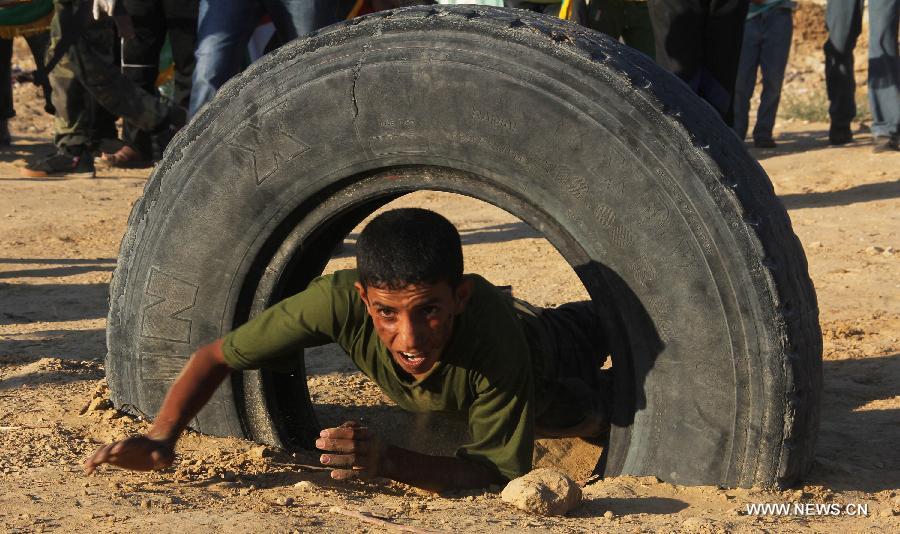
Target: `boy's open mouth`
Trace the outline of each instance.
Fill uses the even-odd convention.
[[[399,354],[409,363],[414,365],[420,363],[425,360],[425,354],[418,352],[406,352],[400,351]]]

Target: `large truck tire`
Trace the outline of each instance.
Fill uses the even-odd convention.
[[[455,192],[483,200],[509,211],[542,233],[571,265],[605,317],[616,381],[614,427],[599,468],[606,474],[654,475],[672,483],[734,486],[787,486],[810,468],[818,423],[821,388],[821,340],[816,299],[801,246],[766,174],[714,111],[679,81],[638,52],[575,24],[516,10],[469,6],[431,6],[384,12],[330,27],[277,50],[228,83],[173,141],[132,212],[111,287],[106,370],[116,406],[155,415],[166,390],[194,349],[225,334],[264,308],[301,289],[322,270],[336,244],[373,210],[410,191],[428,189]],[[242,436],[277,445],[309,445],[318,431],[300,358],[292,370],[236,373],[192,423],[195,429],[209,434]]]

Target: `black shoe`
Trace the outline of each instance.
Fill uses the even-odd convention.
[[[11,146],[11,135],[8,126],[8,120],[2,120],[0,123],[0,146]]]
[[[900,151],[900,138],[893,136],[875,136],[873,139],[873,153],[882,153],[894,151]]]
[[[850,143],[853,139],[853,134],[849,126],[836,126],[832,125],[829,130],[829,143],[836,146]]]
[[[89,151],[85,150],[78,155],[61,150],[56,153],[37,161],[30,163],[21,169],[21,176],[28,177],[95,177],[95,170],[93,156]]]
[[[772,138],[759,138],[754,140],[754,146],[758,148],[763,148],[770,149],[775,148],[778,146]]]

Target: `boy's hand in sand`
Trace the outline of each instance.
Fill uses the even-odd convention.
[[[127,469],[143,471],[163,469],[169,466],[173,463],[175,456],[173,447],[168,441],[155,439],[143,435],[135,436],[106,445],[100,448],[84,461],[85,474],[90,474],[100,465],[106,463]]]
[[[345,422],[339,427],[322,430],[319,439],[315,441],[316,447],[329,453],[321,455],[320,460],[325,466],[337,468],[331,472],[331,477],[338,480],[342,480],[359,477],[368,478],[386,475],[384,467],[387,449],[387,445],[378,438],[369,428],[362,426],[356,422]]]

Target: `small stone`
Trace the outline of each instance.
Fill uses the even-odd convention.
[[[608,511],[604,512],[603,517],[608,520],[614,518],[614,514],[612,511],[606,510]]]
[[[315,484],[309,481],[301,481],[294,484],[294,488],[295,487],[303,491],[315,491],[317,488]]]
[[[815,241],[811,243],[810,242],[810,247],[813,248],[821,248],[824,246],[823,245],[821,241]]]
[[[249,454],[253,457],[261,459],[272,456],[272,452],[268,447],[264,446],[259,446],[251,449]]]
[[[290,497],[281,497],[275,500],[278,505],[288,507],[293,505],[294,503],[294,499]]]
[[[252,490],[249,488],[243,488],[239,490],[239,494],[242,496],[246,496],[250,494]]]
[[[545,468],[535,470],[510,482],[501,493],[502,500],[516,507],[526,511],[543,515],[563,515],[576,507],[581,501],[582,495],[581,488],[570,478],[562,472],[554,469]]]
[[[140,507],[145,509],[149,509],[151,506],[151,501],[148,499],[142,499],[140,502]]]
[[[223,480],[227,482],[231,482],[235,480],[235,475],[233,472],[229,471],[224,471],[221,476]]]
[[[894,255],[897,251],[892,247],[888,247],[883,251],[882,255],[886,257],[890,257]]]
[[[865,249],[866,253],[870,255],[875,255],[880,254],[884,252],[884,248],[877,246],[870,246]]]
[[[894,510],[890,508],[886,508],[882,510],[881,510],[879,515],[882,517],[893,517],[895,514]]]

